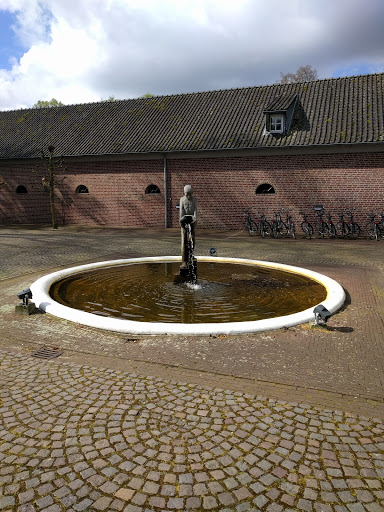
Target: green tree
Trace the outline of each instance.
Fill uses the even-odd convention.
[[[148,92],[143,95],[139,97],[141,98],[148,98],[155,97],[155,95],[151,93]]]
[[[317,70],[310,65],[306,65],[298,68],[295,73],[285,73],[287,74],[280,73],[280,81],[277,83],[285,84],[301,82],[306,82],[313,81],[318,79],[318,75]]]
[[[54,98],[50,99],[52,100],[38,100],[37,103],[34,104],[32,108],[40,108],[53,107],[64,106],[64,104]]]

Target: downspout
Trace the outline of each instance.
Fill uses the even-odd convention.
[[[165,228],[169,227],[168,226],[168,212],[167,203],[168,199],[167,188],[167,163],[166,154],[164,154],[163,157],[163,162],[164,182],[164,202],[165,222]]]

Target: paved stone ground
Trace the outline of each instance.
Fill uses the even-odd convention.
[[[247,257],[303,265],[337,278],[348,291],[348,302],[341,312],[330,319],[328,330],[310,330],[305,326],[266,333],[227,337],[133,337],[86,328],[41,314],[24,317],[14,315],[16,293],[44,274],[61,267],[91,261],[146,255],[178,254],[179,233],[170,229],[157,235],[151,231],[67,228],[54,232],[47,229],[1,228],[0,236],[0,511],[33,512],[120,510],[129,512],[170,511],[256,511],[375,512],[384,510],[384,342],[384,252],[379,243],[369,241],[305,240],[253,240],[241,233],[199,233],[197,254],[207,254],[213,245],[221,256]],[[57,360],[47,361],[30,356],[42,345],[57,346],[65,351]]]

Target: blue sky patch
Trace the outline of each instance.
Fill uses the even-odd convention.
[[[23,56],[24,51],[15,34],[11,27],[17,23],[16,15],[4,10],[0,10],[0,69],[6,69],[8,70],[12,68],[11,58],[13,57],[18,60]]]

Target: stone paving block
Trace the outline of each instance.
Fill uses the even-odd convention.
[[[13,496],[0,496],[0,510],[8,509],[9,507],[13,507],[15,504],[15,497]]]
[[[182,510],[184,506],[184,499],[180,498],[169,498],[166,505],[167,507],[168,508],[172,510],[173,509]]]
[[[108,510],[108,507],[112,501],[112,499],[104,496],[99,498],[92,504],[92,508],[103,511]]]
[[[31,504],[25,504],[23,505],[22,505],[17,508],[17,512],[36,512],[36,508]]]
[[[52,497],[48,495],[38,499],[37,501],[36,499],[36,504],[38,508],[43,509],[53,504],[53,499]]]
[[[239,501],[245,500],[246,499],[252,496],[252,495],[248,490],[246,487],[241,487],[240,489],[236,489],[232,490],[233,493]]]
[[[121,488],[115,492],[114,495],[114,496],[125,501],[130,501],[134,495],[136,491],[132,489],[122,488]]]
[[[187,509],[190,509],[195,510],[200,508],[201,506],[201,499],[198,497],[189,497],[188,499],[187,497],[185,504]]]
[[[18,494],[18,499],[20,504],[22,504],[33,501],[35,496],[35,493],[33,489],[29,489],[28,491],[22,492]]]
[[[212,496],[205,496],[203,499],[203,503],[202,503],[204,511],[205,510],[211,510],[217,507],[218,505],[217,499]]]
[[[369,503],[371,504],[367,504],[366,507],[368,511],[369,512],[380,512],[380,510],[382,510],[383,506],[378,503]]]
[[[269,502],[269,499],[267,498],[262,494],[261,494],[254,498],[253,503],[255,505],[260,509],[267,503]]]
[[[228,492],[225,492],[218,495],[218,499],[221,504],[226,506],[234,504],[237,500],[234,498],[233,494]]]
[[[365,512],[366,509],[365,508],[361,503],[351,503],[350,505],[349,503],[347,507],[350,512]]]
[[[141,505],[143,505],[146,501],[148,496],[138,492],[133,496],[132,500],[132,504],[133,503],[140,506]]]
[[[268,506],[266,510],[268,511],[266,512],[281,512],[283,509],[284,508],[280,505],[276,503],[273,503],[269,505]]]
[[[151,497],[149,501],[149,505],[153,507],[158,508],[164,509],[166,502],[165,498],[159,497],[155,496],[157,497]]]
[[[297,507],[298,509],[307,512],[311,512],[312,510],[313,504],[310,500],[306,500],[306,499],[301,498],[298,500]]]

